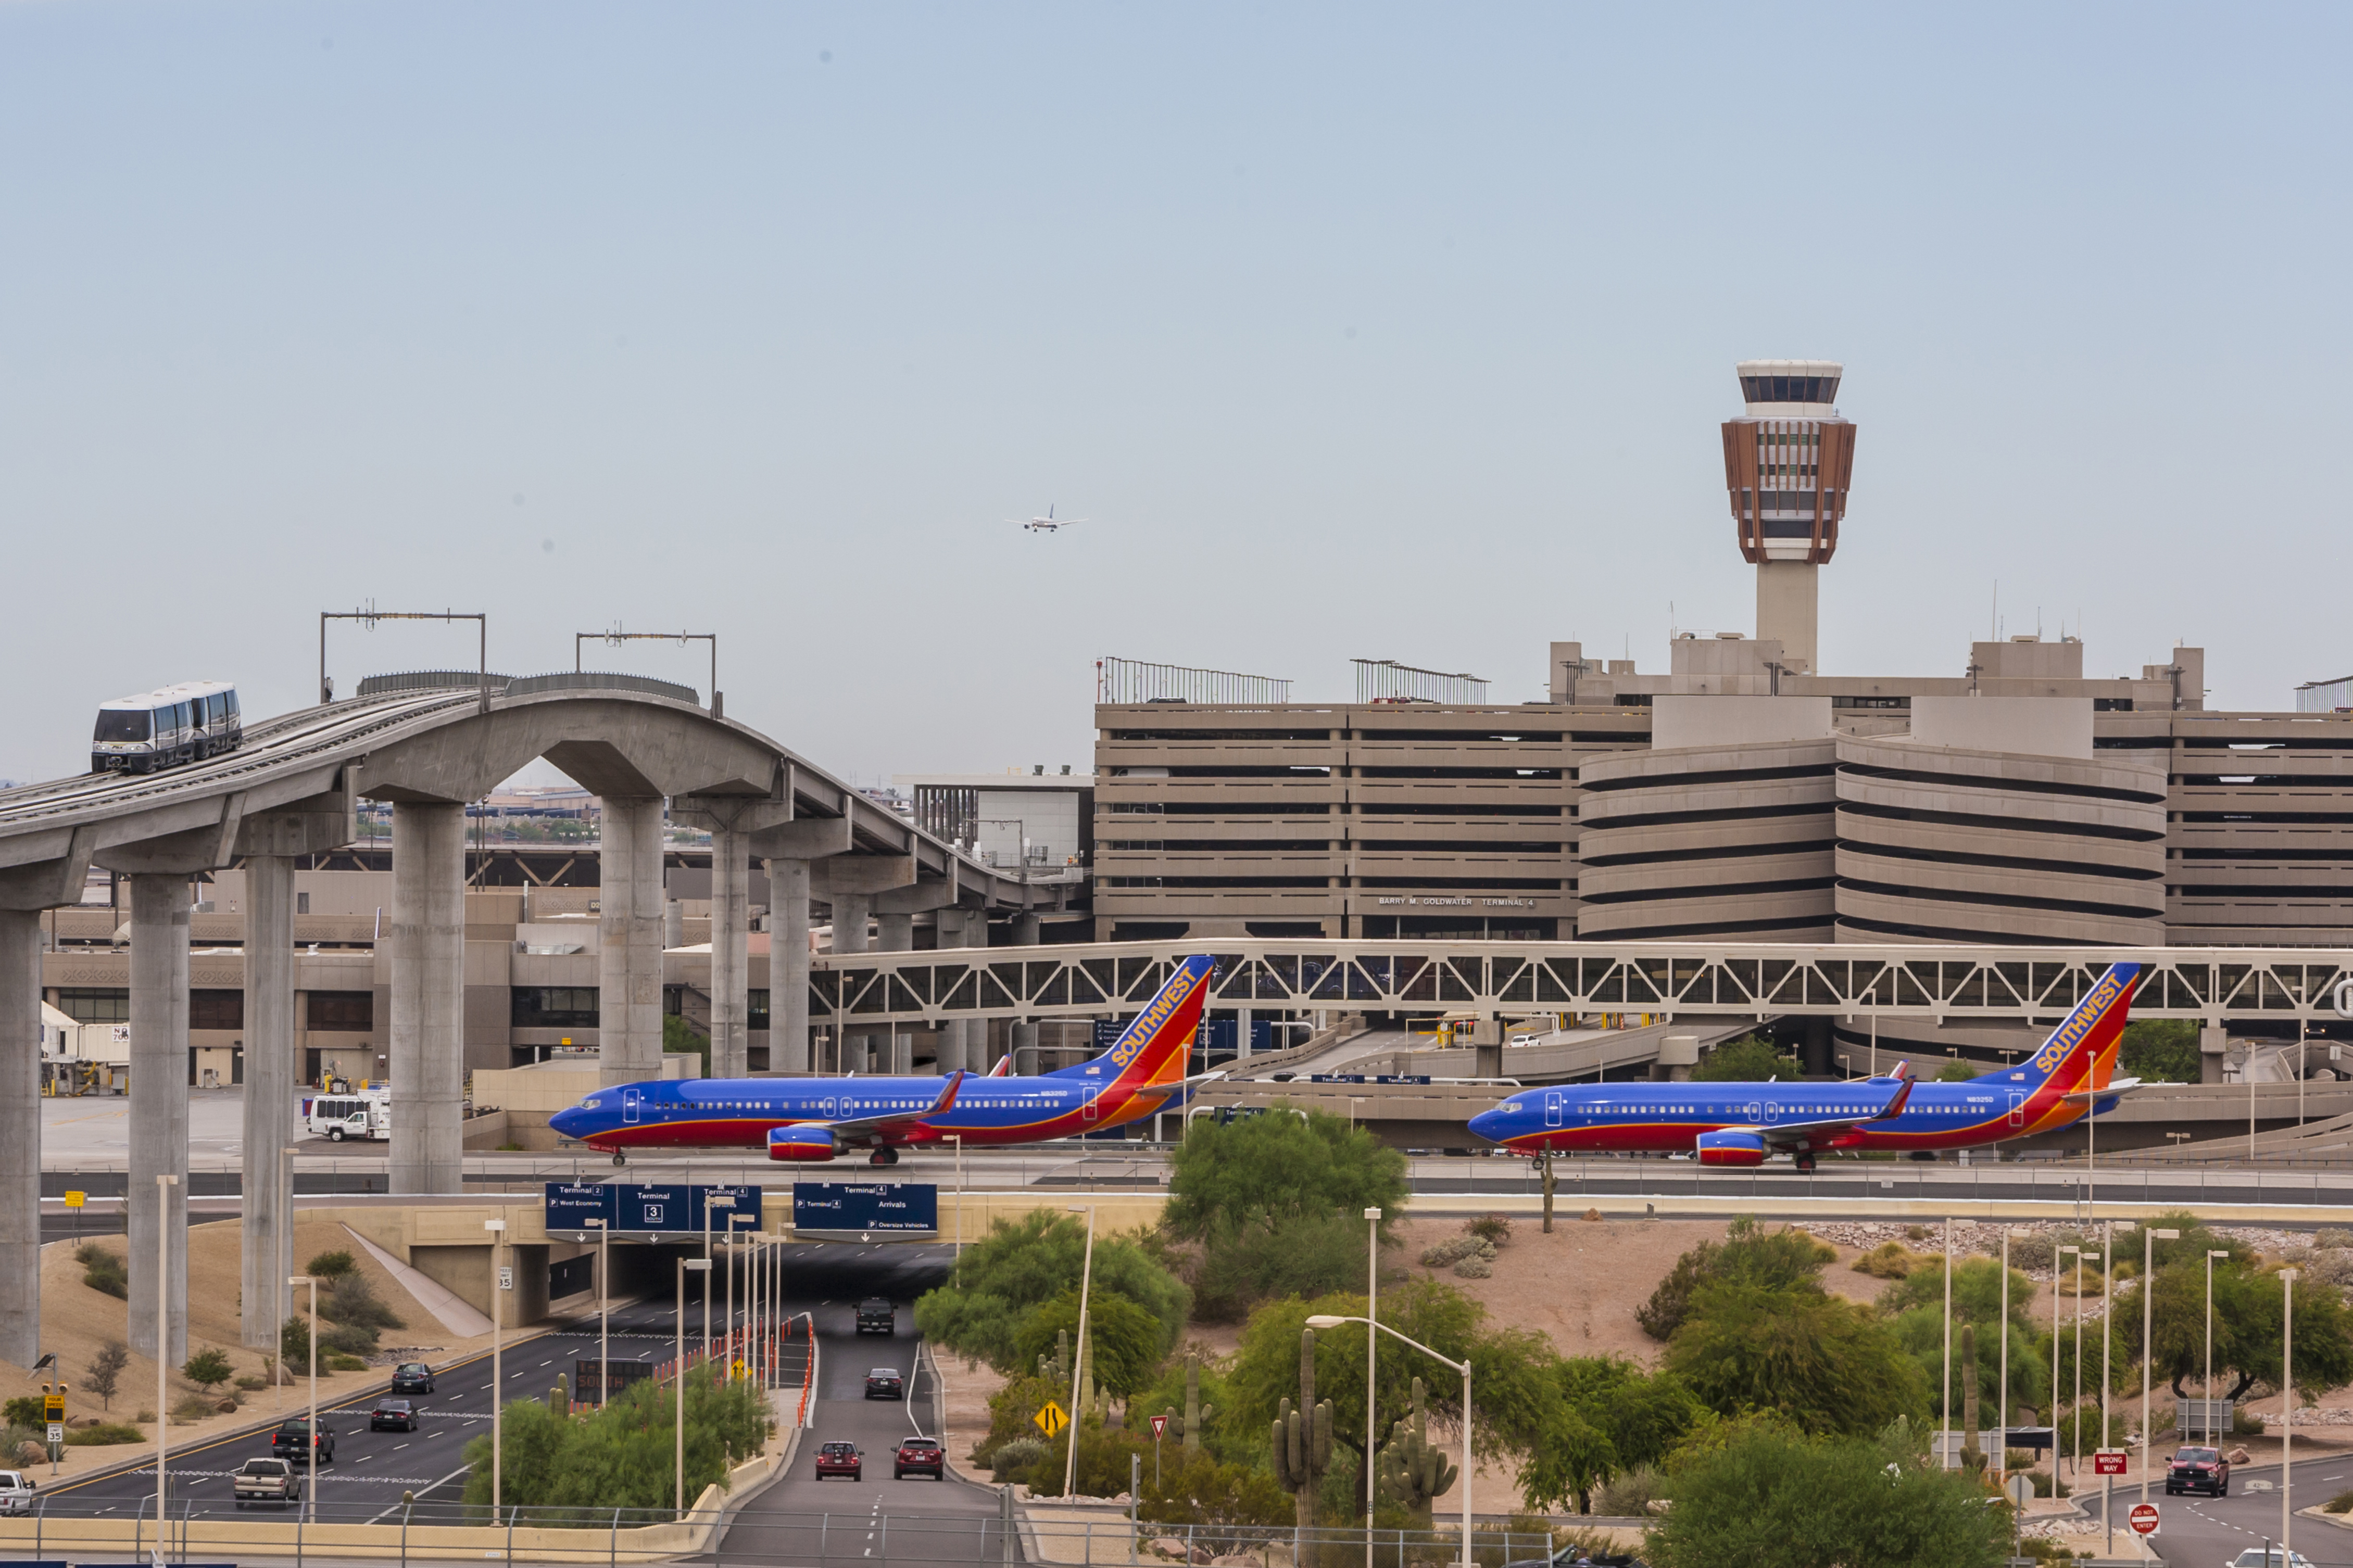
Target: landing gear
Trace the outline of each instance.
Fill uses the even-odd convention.
[[[1816,1171],[1816,1159],[1813,1153],[1807,1152],[1799,1152],[1794,1155],[1794,1169],[1799,1173],[1810,1174]]]
[[[869,1163],[874,1166],[893,1166],[899,1163],[898,1150],[885,1146],[875,1150],[870,1157]]]
[[[618,1167],[626,1166],[627,1163],[626,1152],[616,1150],[613,1153],[611,1162],[614,1166]]]

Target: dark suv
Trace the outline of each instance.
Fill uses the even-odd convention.
[[[2204,1490],[2217,1497],[2228,1497],[2230,1465],[2216,1447],[2185,1446],[2178,1448],[2167,1473],[2165,1489],[2168,1496]]]
[[[870,1298],[859,1302],[856,1309],[856,1330],[859,1334],[877,1333],[895,1337],[895,1307],[888,1299]]]
[[[315,1456],[320,1463],[334,1463],[335,1432],[322,1422],[314,1439],[309,1436],[307,1416],[295,1416],[288,1419],[272,1434],[271,1456],[308,1466]]]

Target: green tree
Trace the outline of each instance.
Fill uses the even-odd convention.
[[[1087,1326],[1082,1371],[1100,1388],[1124,1401],[1148,1384],[1164,1356],[1162,1323],[1150,1312],[1114,1291],[1093,1289],[1086,1303]],[[1054,1352],[1059,1335],[1068,1333],[1073,1345],[1079,1344],[1080,1295],[1074,1289],[1034,1308],[1023,1318],[1015,1342],[1022,1365],[1034,1367],[1039,1355]],[[1068,1404],[1068,1389],[1063,1390],[1063,1403]]]
[[[663,1016],[663,1050],[665,1054],[694,1056],[698,1064],[691,1076],[709,1077],[710,1040],[708,1036],[697,1032],[679,1015],[665,1013]]]
[[[1721,1447],[1695,1455],[1670,1479],[1671,1510],[1648,1539],[1645,1556],[1657,1568],[1991,1568],[2008,1555],[2010,1522],[2006,1512],[1990,1507],[1974,1478],[1928,1468],[1917,1436],[1901,1425],[1870,1438],[1810,1438],[1764,1422],[1736,1423]]]
[[[1213,1237],[1204,1248],[1192,1276],[1196,1316],[1206,1321],[1231,1321],[1242,1318],[1260,1302],[1292,1296],[1310,1298],[1363,1286],[1368,1263],[1365,1222],[1352,1213],[1335,1213],[1321,1216],[1255,1217]]]
[[[289,1318],[281,1326],[280,1343],[280,1361],[290,1375],[308,1373],[312,1348],[310,1321],[306,1317],[296,1315]]]
[[[227,1355],[216,1348],[207,1348],[190,1356],[182,1368],[183,1375],[200,1389],[207,1393],[232,1374],[233,1368]]]
[[[1782,1055],[1778,1048],[1751,1034],[1716,1047],[1703,1058],[1691,1075],[1694,1081],[1719,1082],[1762,1082],[1777,1078],[1787,1079],[1797,1077],[1799,1067],[1795,1057]]]
[[[1876,1431],[1899,1417],[1922,1415],[1927,1407],[1928,1384],[1889,1326],[1869,1310],[1839,1298],[1746,1284],[1713,1283],[1694,1294],[1688,1317],[1668,1345],[1663,1363],[1708,1407],[1725,1416],[1754,1409],[1778,1412],[1806,1432],[1853,1435]]]
[[[1968,1063],[1957,1060],[1950,1060],[1939,1067],[1935,1081],[1950,1083],[1970,1081],[1979,1076],[1978,1070]]]
[[[354,1255],[347,1249],[334,1249],[316,1255],[307,1263],[305,1272],[322,1280],[337,1279],[353,1273],[357,1268]]]
[[[1931,1390],[1931,1413],[1942,1419],[1942,1404],[1936,1392],[1942,1379],[1944,1350],[1944,1259],[1939,1255],[1882,1292],[1877,1304]],[[1997,1259],[1978,1256],[1957,1260],[1953,1272],[1953,1315],[1956,1325],[1974,1325],[1978,1334],[1978,1380],[1980,1398],[1988,1410],[1999,1407],[2001,1342],[1993,1338],[2002,1305],[2002,1268]],[[2022,1272],[2010,1272],[2009,1363],[2012,1405],[2042,1410],[2047,1398],[2047,1350],[2030,1318],[2035,1286]],[[1963,1400],[1959,1356],[1955,1351],[1953,1400]]]
[[[2198,1083],[2202,1078],[2201,1054],[2199,1048],[2199,1027],[2195,1021],[2177,1019],[2144,1019],[2126,1023],[2120,1049],[2119,1068],[2122,1074],[2155,1082]]]
[[[966,1249],[955,1279],[918,1298],[913,1310],[918,1331],[940,1345],[1008,1374],[1035,1368],[1021,1356],[1018,1342],[1021,1323],[1031,1310],[1080,1286],[1085,1249],[1085,1228],[1068,1215],[1037,1209],[1012,1222],[994,1221],[988,1235]],[[1134,1237],[1096,1237],[1092,1289],[1117,1295],[1150,1312],[1161,1324],[1160,1355],[1173,1346],[1190,1310],[1190,1291],[1158,1258],[1157,1251]]]
[[[1723,1243],[1705,1242],[1685,1252],[1636,1314],[1638,1322],[1651,1338],[1668,1341],[1683,1322],[1694,1293],[1706,1284],[1719,1282],[1747,1284],[1772,1290],[1794,1290],[1820,1294],[1820,1273],[1836,1256],[1835,1251],[1805,1233],[1787,1226],[1778,1232],[1767,1230],[1750,1215],[1734,1219]]]
[[[2281,1378],[2284,1283],[2276,1273],[2257,1272],[2233,1260],[2217,1263],[2213,1276],[2213,1366],[2228,1385],[2218,1390],[2219,1396],[2237,1400],[2258,1381],[2276,1385]],[[2165,1378],[2177,1396],[2195,1396],[2188,1384],[2203,1380],[2207,1321],[2203,1262],[2186,1259],[2157,1269],[2151,1300],[2155,1372]],[[2316,1391],[2353,1383],[2353,1319],[2338,1289],[2306,1286],[2295,1293],[2294,1373],[2298,1387]],[[2115,1313],[2120,1353],[2129,1361],[2140,1352],[2141,1281],[2117,1293]]]
[[[1158,1478],[1155,1481],[1150,1454],[1145,1454],[1145,1489],[1139,1507],[1139,1518],[1149,1523],[1255,1527],[1288,1525],[1293,1520],[1294,1503],[1266,1468],[1221,1460],[1207,1450],[1186,1450],[1170,1445],[1164,1449]]]
[[[118,1391],[120,1376],[127,1367],[129,1358],[127,1349],[121,1342],[110,1340],[104,1343],[92,1358],[86,1375],[86,1386],[102,1398],[102,1410],[111,1410],[111,1397]]]
[[[1385,1231],[1400,1213],[1406,1189],[1405,1158],[1363,1128],[1320,1110],[1300,1115],[1280,1101],[1268,1113],[1222,1124],[1206,1119],[1194,1122],[1171,1158],[1170,1195],[1162,1221],[1172,1236],[1204,1243],[1255,1222],[1262,1224],[1357,1215],[1367,1205],[1385,1209]]]
[[[667,1509],[673,1503],[676,1389],[649,1379],[628,1384],[603,1409],[581,1422],[555,1415],[540,1400],[518,1400],[504,1405],[501,1425],[501,1502],[581,1510],[584,1515],[614,1508]],[[760,1450],[771,1426],[761,1391],[746,1381],[720,1379],[709,1369],[698,1369],[687,1377],[685,1439],[687,1500],[690,1504],[711,1484],[725,1485],[729,1468]],[[485,1435],[468,1444],[464,1456],[473,1469],[464,1494],[469,1504],[491,1503],[491,1440]]]

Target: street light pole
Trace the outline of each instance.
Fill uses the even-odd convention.
[[[597,1269],[599,1310],[599,1390],[598,1407],[601,1411],[609,1401],[609,1228],[602,1217],[591,1217],[584,1223],[596,1230],[599,1251]]]
[[[2283,1399],[2282,1414],[2281,1541],[2284,1563],[2292,1568],[2295,1560],[2292,1549],[2292,1436],[2294,1405],[2292,1363],[2293,1292],[2300,1269],[2290,1268],[2280,1271],[2284,1286],[2283,1312]]]
[[[2206,1296],[2204,1388],[2206,1415],[2204,1423],[2207,1436],[2211,1441],[2215,1436],[2212,1412],[2213,1375],[2211,1371],[2213,1330],[2212,1283],[2214,1260],[2219,1258],[2228,1258],[2230,1254],[2227,1249],[2206,1251]]]
[[[504,1314],[502,1265],[502,1244],[506,1223],[502,1217],[484,1221],[485,1229],[491,1234],[493,1264],[491,1298],[493,1335],[492,1428],[493,1447],[493,1517],[504,1501],[502,1489],[502,1321]]]
[[[292,1160],[299,1151],[289,1145],[280,1149],[279,1163],[281,1220],[276,1230],[273,1274],[290,1277],[293,1222]],[[282,1387],[288,1373],[282,1364],[286,1300],[282,1292],[273,1290],[273,1314],[277,1326],[277,1342],[274,1347],[273,1410],[282,1411]]]
[[[677,1292],[674,1320],[674,1378],[675,1493],[674,1516],[683,1519],[684,1504],[683,1451],[685,1388],[687,1373],[683,1345],[684,1278],[689,1270],[703,1272],[707,1307],[709,1258],[680,1258],[676,1274]]]
[[[2057,1441],[2056,1423],[2059,1385],[2058,1374],[2060,1304],[2058,1259],[2070,1255],[2076,1257],[2074,1281],[2080,1302],[2080,1285],[2081,1247],[2073,1246],[2058,1247],[2054,1251],[2053,1292],[2052,1314],[2052,1421],[2054,1439],[2052,1456],[2053,1495],[2056,1496],[2061,1452]],[[2077,1357],[2078,1382],[2080,1382],[2080,1352]]]
[[[170,1346],[169,1285],[169,1249],[171,1228],[169,1223],[158,1223],[158,1247],[155,1351],[158,1384],[157,1413],[157,1507],[158,1532],[154,1562],[157,1568],[164,1564],[164,1521],[166,1516],[168,1428],[167,1379]],[[157,1214],[167,1218],[170,1213],[169,1188],[177,1184],[176,1174],[160,1173],[154,1178],[158,1188]]]
[[[1364,1455],[1366,1542],[1366,1568],[1374,1568],[1373,1562],[1376,1500],[1375,1447],[1377,1439],[1376,1402],[1376,1355],[1377,1337],[1368,1326],[1366,1340],[1366,1438]],[[1377,1321],[1378,1224],[1384,1213],[1378,1206],[1367,1206],[1362,1211],[1368,1226],[1367,1320]]]
[[[289,1276],[289,1286],[308,1286],[310,1293],[309,1376],[310,1384],[307,1436],[310,1446],[304,1482],[303,1510],[306,1520],[314,1523],[320,1443],[319,1438],[317,1404],[317,1310],[316,1306],[317,1282],[315,1276]]]
[[[1956,1456],[1951,1452],[1952,1432],[1952,1222],[1949,1215],[1944,1223],[1943,1301],[1943,1360],[1942,1381],[1937,1405],[1944,1433],[1939,1456],[1939,1469],[1957,1468]]]
[[[2150,1420],[2153,1345],[2154,1239],[2179,1239],[2179,1230],[2151,1228],[2144,1224],[2145,1258],[2141,1285],[2144,1307],[2143,1344],[2143,1382],[2141,1420],[2143,1437],[2141,1503],[2147,1505],[2149,1500],[2149,1474],[2154,1463],[2155,1448]]]
[[[1462,1543],[1461,1568],[1472,1568],[1472,1373],[1470,1361],[1457,1362],[1388,1326],[1366,1318],[1320,1314],[1308,1317],[1305,1327],[1320,1331],[1352,1322],[1366,1324],[1369,1330],[1386,1333],[1460,1373],[1462,1379],[1461,1482],[1462,1489]]]
[[[1080,1393],[1088,1328],[1091,1283],[1092,1253],[1094,1236],[1094,1205],[1070,1205],[1071,1212],[1084,1212],[1087,1216],[1086,1244],[1083,1258],[1078,1334],[1072,1360],[1071,1405],[1063,1498],[1072,1497],[1075,1481],[1075,1456],[1080,1432]]]

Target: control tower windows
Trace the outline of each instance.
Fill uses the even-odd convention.
[[[1740,377],[1745,399],[1750,403],[1804,403],[1827,404],[1835,401],[1840,378],[1836,376],[1751,375]]]

